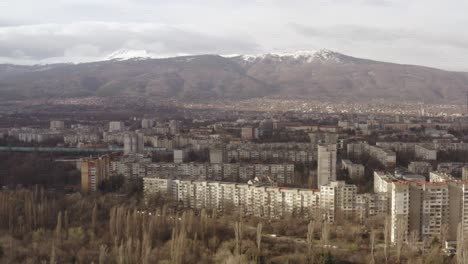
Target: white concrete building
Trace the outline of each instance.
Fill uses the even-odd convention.
[[[141,133],[137,132],[135,133],[126,133],[124,137],[124,154],[130,154],[143,153],[144,151],[144,135]]]
[[[210,163],[215,164],[220,164],[226,162],[226,158],[225,151],[223,147],[213,147],[212,149],[211,147],[209,151]]]
[[[320,187],[320,208],[324,214],[324,217],[330,222],[334,222],[337,216],[341,217],[345,215],[350,215],[354,213],[356,209],[356,205],[357,187],[354,185],[347,184],[343,181],[334,181]]]
[[[352,143],[347,145],[347,151],[348,155],[355,156],[359,156],[363,154],[367,154],[379,161],[382,165],[388,168],[395,167],[396,163],[396,153],[389,149],[380,146],[376,146],[370,145],[365,142],[360,142],[356,143]]]
[[[354,163],[349,160],[345,159],[343,159],[342,162],[342,168],[346,170],[347,170],[348,174],[351,179],[359,179],[363,177],[364,177],[365,172],[365,168],[362,164],[358,164]]]
[[[187,154],[186,150],[182,149],[178,150],[174,150],[173,153],[173,159],[174,163],[183,163],[186,159]]]
[[[319,206],[319,192],[316,190],[291,188],[269,187],[251,185],[226,182],[195,181],[187,180],[179,180],[163,179],[152,177],[144,177],[144,192],[146,196],[157,193],[161,193],[171,197],[185,206],[198,209],[205,208],[224,210],[239,210],[246,214],[254,215],[263,217],[274,218],[288,216],[304,216],[308,217],[313,215]]]
[[[53,121],[50,121],[50,129],[53,130],[61,130],[65,128],[65,126],[64,121],[55,120],[51,120]]]
[[[109,122],[109,132],[121,132],[125,130],[125,127],[124,122],[120,121],[113,121]]]
[[[416,144],[415,147],[415,154],[416,158],[424,160],[437,160],[437,151],[434,147],[433,144]]]
[[[430,180],[430,182],[440,182],[455,181],[459,181],[451,175],[447,173],[438,171],[433,171],[435,172],[430,172],[429,176]]]
[[[464,166],[462,170],[462,180],[464,181],[468,181],[468,166]]]
[[[156,122],[152,119],[146,119],[146,118],[141,120],[141,127],[142,129],[146,129],[154,127],[155,123]]]
[[[391,183],[395,181],[393,176],[384,172],[378,171],[374,171],[374,192],[377,193],[386,193],[390,191],[391,189]]]
[[[410,162],[410,164],[408,166],[408,170],[413,173],[427,176],[432,170],[432,166],[430,163],[422,161],[413,161],[415,162]]]
[[[417,235],[417,239],[422,240],[426,238],[431,238],[436,236],[440,238],[441,233],[446,231],[446,240],[457,240],[457,229],[459,224],[461,224],[465,236],[468,235],[468,190],[465,183],[449,181],[450,182],[393,182],[391,192],[391,240],[393,243],[397,240],[398,234],[403,235],[404,240],[408,239],[408,235]]]

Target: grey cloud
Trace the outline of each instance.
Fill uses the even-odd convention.
[[[451,46],[455,48],[468,49],[468,36],[458,35],[451,35],[448,33],[425,32],[420,30],[402,29],[392,29],[352,25],[340,25],[322,28],[295,24],[291,24],[291,26],[295,31],[304,36],[313,38],[315,37],[332,39],[344,41],[363,42],[385,42],[389,43],[393,42],[404,41],[419,43],[426,45]]]
[[[41,63],[49,61],[80,61],[99,58],[121,48],[145,50],[160,55],[214,53],[250,53],[287,50],[328,48],[354,56],[361,56],[378,60],[391,59],[396,62],[408,62],[447,68],[466,69],[468,38],[464,28],[468,21],[466,14],[468,2],[463,0],[442,1],[438,0],[283,0],[172,0],[49,0],[45,1],[31,0],[2,0],[0,4],[0,62],[16,62]]]
[[[239,51],[252,52],[258,50],[258,45],[247,36],[227,36],[202,33],[184,26],[172,26],[147,23],[143,24],[133,23],[114,23],[94,22],[91,23],[51,24],[7,27],[0,28],[0,57],[24,60],[47,60],[52,58],[56,60],[61,57],[65,60],[71,53],[75,56],[87,56],[101,57],[121,48],[134,49],[143,49],[155,54],[167,55],[180,53],[191,54],[214,53],[234,53]]]

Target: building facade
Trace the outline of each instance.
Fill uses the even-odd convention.
[[[93,158],[85,159],[81,160],[81,189],[83,193],[87,193],[96,192],[100,183],[109,177],[110,159],[108,155],[104,155],[97,158]]]
[[[320,143],[318,146],[318,160],[317,181],[317,185],[319,188],[327,184],[332,181],[336,181],[337,153],[337,148],[336,144],[325,145]]]

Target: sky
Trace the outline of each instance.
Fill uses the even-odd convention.
[[[60,62],[81,62],[103,60],[113,53],[122,49],[143,51],[160,57],[193,54],[249,54],[327,49],[357,57],[406,64],[414,64],[459,71],[468,71],[468,15],[468,1],[464,0],[270,0],[165,0],[0,0],[0,63],[31,64],[40,64]]]

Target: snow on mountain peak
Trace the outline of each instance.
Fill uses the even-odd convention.
[[[310,50],[287,52],[272,52],[260,54],[247,54],[241,55],[237,54],[227,55],[222,55],[223,57],[230,58],[238,58],[247,63],[252,63],[266,60],[280,62],[290,61],[291,62],[298,63],[326,62],[342,63],[343,56],[336,52],[325,49],[319,50]],[[182,54],[160,55],[144,50],[140,50],[120,49],[105,57],[103,60],[117,60],[115,61],[132,60],[158,59],[167,58],[174,58],[187,56],[190,54]]]
[[[252,55],[240,55],[239,57],[243,59],[246,62],[255,62],[267,59],[280,62],[290,60],[298,61],[304,63],[310,63],[314,61],[323,61],[321,62],[327,61],[340,62],[340,54],[326,49],[319,50],[299,51],[290,52],[272,53],[268,53]]]
[[[105,60],[120,60],[141,59],[147,59],[158,58],[158,56],[157,55],[152,53],[145,50],[137,50],[121,49],[114,52],[107,56]]]

